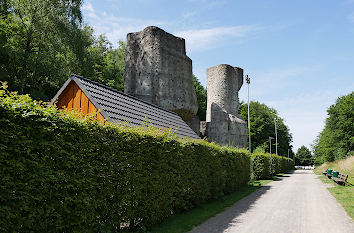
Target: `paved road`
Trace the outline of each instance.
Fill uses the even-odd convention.
[[[291,174],[287,174],[279,180],[272,182],[267,186],[261,188],[247,197],[241,200],[227,209],[191,231],[193,233],[259,233],[327,233],[354,233],[354,222],[330,193],[325,186],[313,172],[308,170],[298,170]]]

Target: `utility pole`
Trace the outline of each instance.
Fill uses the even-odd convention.
[[[269,136],[270,150],[270,167],[271,177],[272,175],[272,160],[271,145],[271,140],[275,138]]]
[[[249,151],[251,154],[251,141],[250,126],[250,106],[249,97],[249,93],[250,77],[249,79],[248,75],[246,75],[246,81],[248,85],[248,123],[249,139]]]
[[[288,165],[289,163],[289,148],[288,150]]]
[[[276,122],[276,118],[274,118],[275,128],[275,137],[276,143],[275,141],[276,151],[276,155],[278,155],[277,144],[278,144],[277,141],[277,129]]]

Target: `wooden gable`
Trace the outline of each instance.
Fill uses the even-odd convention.
[[[94,105],[80,88],[76,83],[72,80],[66,87],[62,92],[57,99],[57,101],[56,105],[59,109],[63,109],[64,107],[68,110],[74,110],[82,112],[85,115],[94,113],[98,111],[96,107]],[[97,120],[103,124],[105,120],[101,113],[97,113]]]

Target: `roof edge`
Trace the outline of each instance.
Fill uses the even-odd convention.
[[[82,92],[84,92],[84,93],[92,104],[93,104],[102,116],[103,116],[108,122],[109,118],[108,114],[107,114],[102,106],[96,102],[96,101],[86,89],[84,85],[83,86],[79,80],[78,81],[76,75],[73,75],[69,78],[72,80],[78,85]]]
[[[51,105],[55,104],[54,103],[59,97],[69,84],[73,79],[70,76],[67,80],[59,90],[55,96],[54,96],[50,102]]]
[[[79,75],[73,74],[72,73],[71,77],[79,78],[89,82],[91,82],[97,85],[110,90],[128,97],[152,106],[168,112],[172,113],[176,115],[178,115],[178,114],[174,112],[161,107],[143,100],[135,97],[131,95],[125,93],[117,90],[115,89],[102,84],[91,80]]]

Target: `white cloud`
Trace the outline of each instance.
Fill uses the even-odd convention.
[[[271,107],[275,108],[281,117],[286,121],[286,125],[288,125],[293,136],[293,148],[295,152],[302,145],[309,147],[318,134],[323,128],[327,114],[326,109],[334,103],[337,97],[346,93],[352,88],[348,86],[348,90],[337,90],[325,91],[314,88],[311,91],[311,86],[305,86],[304,79],[308,82],[310,77],[321,69],[320,65],[301,66],[289,67],[283,69],[267,71],[251,76],[251,85],[250,89],[251,99],[260,101]],[[239,95],[241,100],[247,100],[247,88],[243,87],[240,91]]]
[[[127,33],[140,31],[146,27],[152,25],[162,27],[167,27],[177,28],[181,26],[179,21],[165,22],[156,20],[146,19],[131,18],[117,17],[106,12],[98,12],[91,3],[89,1],[83,5],[82,10],[88,23],[94,28],[96,34],[105,34],[115,46],[119,40],[125,40]],[[228,37],[233,38],[242,38],[251,33],[260,30],[260,27],[256,25],[240,25],[242,26],[220,27],[216,27],[204,29],[177,31],[175,35],[186,39],[186,45],[188,52],[199,51],[217,47],[221,44],[224,39]],[[197,12],[191,11],[182,15],[183,20],[194,16]],[[217,4],[212,2],[207,4]]]
[[[114,44],[112,45],[117,45],[119,40],[125,40],[127,33],[140,31],[146,27],[151,25],[160,26],[164,25],[165,23],[160,21],[152,20],[148,20],[135,18],[117,17],[106,12],[97,12],[89,1],[88,3],[84,4],[82,8],[83,13],[84,13],[88,23],[94,28],[96,34],[105,34],[109,40]]]
[[[261,29],[258,25],[243,25],[239,26],[223,27],[217,27],[205,29],[190,30],[180,31],[175,33],[175,35],[186,39],[186,46],[188,51],[191,52],[199,51],[217,47],[220,43],[222,41],[227,37],[241,38],[246,36],[253,32],[257,31]]]
[[[303,145],[309,148],[319,133],[323,130],[327,116],[327,110],[331,105],[335,103],[336,99],[341,96],[350,93],[353,87],[352,85],[345,89],[331,90],[326,91],[320,90],[315,90],[311,92],[299,93],[296,95],[292,94],[288,94],[289,97],[278,99],[273,99],[268,101],[264,101],[267,105],[276,108],[280,115],[286,122],[290,129],[290,131],[293,135],[293,140],[294,152]]]
[[[287,89],[295,87],[301,82],[303,82],[303,79],[307,73],[315,71],[319,69],[320,65],[314,65],[310,66],[296,66],[286,67],[281,69],[273,70],[258,72],[253,74],[249,74],[251,79],[252,89],[252,96],[256,99],[262,99],[272,93],[275,93]],[[245,88],[241,88],[241,96],[246,96],[246,92]],[[247,72],[244,74],[248,74]]]
[[[91,3],[89,2],[88,2],[84,4],[81,9],[82,9],[82,11],[86,13],[89,18],[94,20],[98,19],[98,16],[97,16],[93,7]]]
[[[95,12],[94,11],[92,4],[90,2],[86,2],[88,3],[83,4],[82,9],[83,10],[91,12]]]

